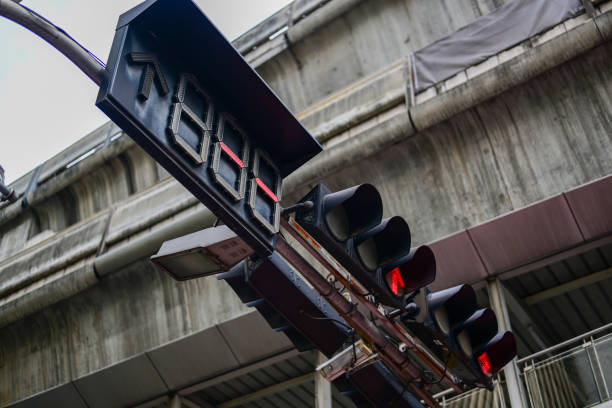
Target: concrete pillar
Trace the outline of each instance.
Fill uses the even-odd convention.
[[[332,408],[332,396],[331,383],[324,378],[319,372],[316,372],[314,377],[315,389],[315,408]],[[317,366],[318,366],[328,360],[326,356],[319,352],[317,355]]]
[[[495,279],[488,282],[487,286],[491,308],[495,312],[498,322],[499,332],[504,331],[511,330],[511,326],[508,312],[508,308],[504,296],[503,284],[499,279]],[[515,359],[505,366],[504,371],[508,392],[510,399],[510,404],[512,408],[528,408],[526,400],[526,396],[522,382],[520,378],[520,372]]]
[[[170,396],[169,407],[170,408],[181,408],[182,404],[181,403],[181,399],[179,395],[177,394]]]

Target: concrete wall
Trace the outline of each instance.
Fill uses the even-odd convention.
[[[81,221],[85,220],[142,190],[149,187],[161,179],[167,177],[167,173],[142,150],[126,137],[121,137],[94,154],[100,163],[92,167],[85,160],[69,168],[62,168],[58,174],[53,176],[53,182],[44,180],[30,197],[29,203],[35,202],[28,208],[23,210],[20,203],[13,204],[10,209],[5,204],[2,214],[6,224],[1,226],[0,245],[0,258],[7,258],[49,234],[61,231]],[[95,136],[105,130],[106,125],[87,137]],[[14,217],[9,220],[7,215],[13,208]],[[24,177],[25,185],[33,174],[29,174]],[[61,178],[69,179],[68,183],[62,183]],[[57,188],[58,183],[68,185]]]
[[[433,240],[551,196],[570,188],[612,173],[612,96],[612,46],[608,43],[577,59],[544,74],[424,131],[411,135],[407,128],[403,129],[405,137],[397,143],[364,155],[364,159],[347,164],[324,178],[333,190],[364,182],[375,184],[382,195],[386,215],[396,214],[404,216],[410,224],[415,242],[423,243]],[[401,118],[405,111],[398,110],[396,114],[366,132],[377,133],[379,127]],[[285,198],[289,201],[299,198],[307,186]]]
[[[290,108],[297,113],[361,78],[379,70],[414,51],[451,33],[480,16],[488,13],[505,2],[500,0],[371,0],[362,2],[348,12],[319,29],[305,39],[291,46],[273,59],[258,67],[258,71]]]
[[[249,311],[226,284],[215,279],[200,279],[182,283],[175,282],[157,270],[146,260],[132,264],[87,290],[65,301],[56,304],[0,330],[0,406],[80,377],[176,339],[236,318]]]

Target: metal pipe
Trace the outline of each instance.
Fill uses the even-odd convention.
[[[96,84],[100,85],[105,75],[105,66],[83,47],[65,32],[41,16],[21,5],[17,1],[9,0],[0,0],[0,15],[25,27],[52,45],[69,59]]]
[[[109,251],[98,257],[94,261],[94,266],[96,273],[100,278],[109,274],[137,260],[154,254],[159,248],[163,241],[171,239],[212,226],[217,217],[209,210],[205,207],[200,205],[192,213],[177,220],[168,220],[164,226],[153,230],[138,238],[132,240],[127,243]]]
[[[92,155],[72,167],[65,169],[49,179],[45,179],[39,184],[38,188],[24,196],[30,207],[34,207],[39,204],[48,199],[58,192],[76,182],[84,175],[92,172],[103,164],[115,158],[136,145],[129,137],[122,137],[104,148],[97,151]],[[22,214],[24,210],[20,203],[4,206],[0,211],[0,227]],[[48,172],[43,168],[43,173]]]
[[[286,33],[285,32],[286,37],[291,44],[295,44],[303,39],[322,26],[323,26],[334,20],[353,8],[364,0],[336,0],[330,2],[316,10],[306,18],[298,23],[290,27]]]
[[[585,333],[548,348],[540,351],[529,356],[517,360],[517,364],[523,363],[529,360],[535,359],[544,355],[545,355],[579,341],[586,337],[588,337],[610,329],[612,329],[612,322],[591,331]]]

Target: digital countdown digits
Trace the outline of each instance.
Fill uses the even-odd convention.
[[[239,201],[245,198],[247,172],[248,172],[247,166],[249,157],[249,143],[243,131],[238,128],[233,119],[229,118],[225,113],[220,115],[216,136],[217,141],[214,146],[212,166],[210,168],[213,174],[215,180],[235,201]]]
[[[209,98],[201,88],[196,78],[190,74],[183,74],[180,78],[179,83],[170,115],[170,121],[169,132],[173,140],[192,161],[196,164],[201,164],[207,162],[210,140],[210,132],[212,128],[214,113],[214,107]],[[203,101],[204,113],[205,118],[200,118],[185,102],[185,97],[188,87],[193,89],[195,94]],[[187,142],[186,138],[180,135],[180,130],[183,117],[188,118],[190,122],[196,129],[196,138],[200,140],[195,141],[196,148]]]
[[[257,148],[253,149],[245,132],[229,114],[217,112],[211,99],[203,89],[194,74],[184,73],[180,75],[169,114],[168,134],[179,150],[189,158],[194,166],[207,165],[213,179],[234,202],[245,200],[251,216],[270,234],[278,233],[280,226],[282,179],[279,170],[264,151]],[[154,75],[160,78],[160,84],[165,85],[165,80],[154,55],[132,53],[128,57],[132,63],[149,63],[145,69],[144,88],[139,91],[143,103],[148,99]]]
[[[316,140],[243,57],[216,28],[192,0],[149,0],[119,16],[105,71],[96,100],[96,105],[162,168],[260,256],[269,257],[275,250],[279,234],[283,180],[323,150],[321,144]]]

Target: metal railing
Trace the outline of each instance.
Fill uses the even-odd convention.
[[[578,408],[594,406],[612,399],[612,332],[601,337],[595,339],[593,333],[576,339],[572,339],[572,343],[581,342],[582,344],[552,356],[542,359],[546,352],[550,353],[550,348],[520,361],[523,365],[522,374],[531,408],[559,407]],[[561,346],[567,346],[569,342],[563,342]],[[603,327],[610,329],[609,325]]]
[[[611,323],[516,361],[520,369],[527,401],[531,408],[581,408],[592,407],[608,401],[612,401],[612,323]],[[474,389],[468,392],[455,396],[453,390],[449,389],[434,396],[441,407],[450,408],[484,407],[503,408],[509,407],[507,392],[501,373],[494,381],[494,390]]]
[[[493,392],[486,389],[474,389],[456,396],[449,398],[446,397],[447,393],[443,392],[435,396],[440,406],[444,408],[467,408],[476,407],[499,408],[507,408],[504,386],[499,380],[495,380]]]

